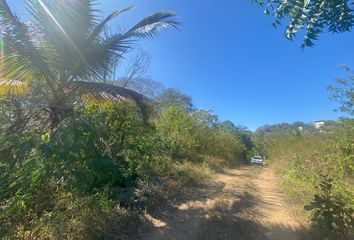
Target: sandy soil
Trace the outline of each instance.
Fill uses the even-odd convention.
[[[214,179],[204,186],[194,189],[186,201],[179,204],[173,212],[157,217],[146,215],[147,219],[154,227],[142,235],[144,240],[213,240],[227,239],[286,240],[306,239],[306,228],[293,216],[291,208],[286,202],[284,196],[277,190],[275,178],[271,169],[265,166],[246,166],[240,168],[227,170],[225,173],[216,175]]]

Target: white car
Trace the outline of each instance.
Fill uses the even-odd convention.
[[[261,156],[253,156],[251,159],[251,164],[259,164],[263,165],[264,160],[263,159]]]

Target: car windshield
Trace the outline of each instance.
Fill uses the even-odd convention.
[[[258,156],[255,156],[252,158],[257,159],[262,159],[262,158]]]

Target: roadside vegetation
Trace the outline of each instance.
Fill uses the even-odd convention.
[[[353,231],[354,187],[354,123],[353,119],[342,119],[337,123],[319,130],[315,129],[311,126],[302,126],[304,130],[299,130],[298,124],[286,124],[274,126],[270,126],[257,130],[255,138],[262,143],[258,145],[264,149],[260,150],[268,157],[270,166],[276,170],[276,174],[279,176],[279,185],[284,192],[288,194],[290,200],[298,206],[310,211],[314,210],[313,223],[326,233],[323,234],[331,239],[341,239],[336,235]],[[325,208],[327,212],[316,213],[320,208]],[[321,200],[320,196],[326,199]]]
[[[107,104],[103,106],[93,104],[80,107],[77,111],[80,117],[73,119],[67,119],[55,129],[55,134],[46,131],[40,135],[32,126],[20,133],[7,131],[6,122],[2,122],[1,149],[1,216],[1,238],[36,239],[56,238],[93,239],[115,236],[115,238],[123,237],[126,229],[132,228],[130,233],[134,232],[134,223],[139,224],[138,216],[146,210],[151,211],[177,196],[183,189],[201,183],[214,171],[221,171],[223,167],[244,163],[248,151],[238,135],[219,127],[219,122],[213,122],[215,126],[201,118],[210,116],[206,111],[199,116],[200,111],[188,113],[175,106],[167,107],[159,117],[149,122],[144,122],[130,104]]]

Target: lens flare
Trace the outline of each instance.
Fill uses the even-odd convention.
[[[42,0],[38,0],[39,3],[48,15],[54,22],[55,24],[64,35],[70,43],[75,50],[77,52],[84,62],[87,62],[86,59],[80,50],[72,40],[65,30],[61,25],[59,22],[51,12]]]
[[[2,31],[0,31],[0,78],[3,74],[3,64],[4,48],[4,44],[2,35]]]

